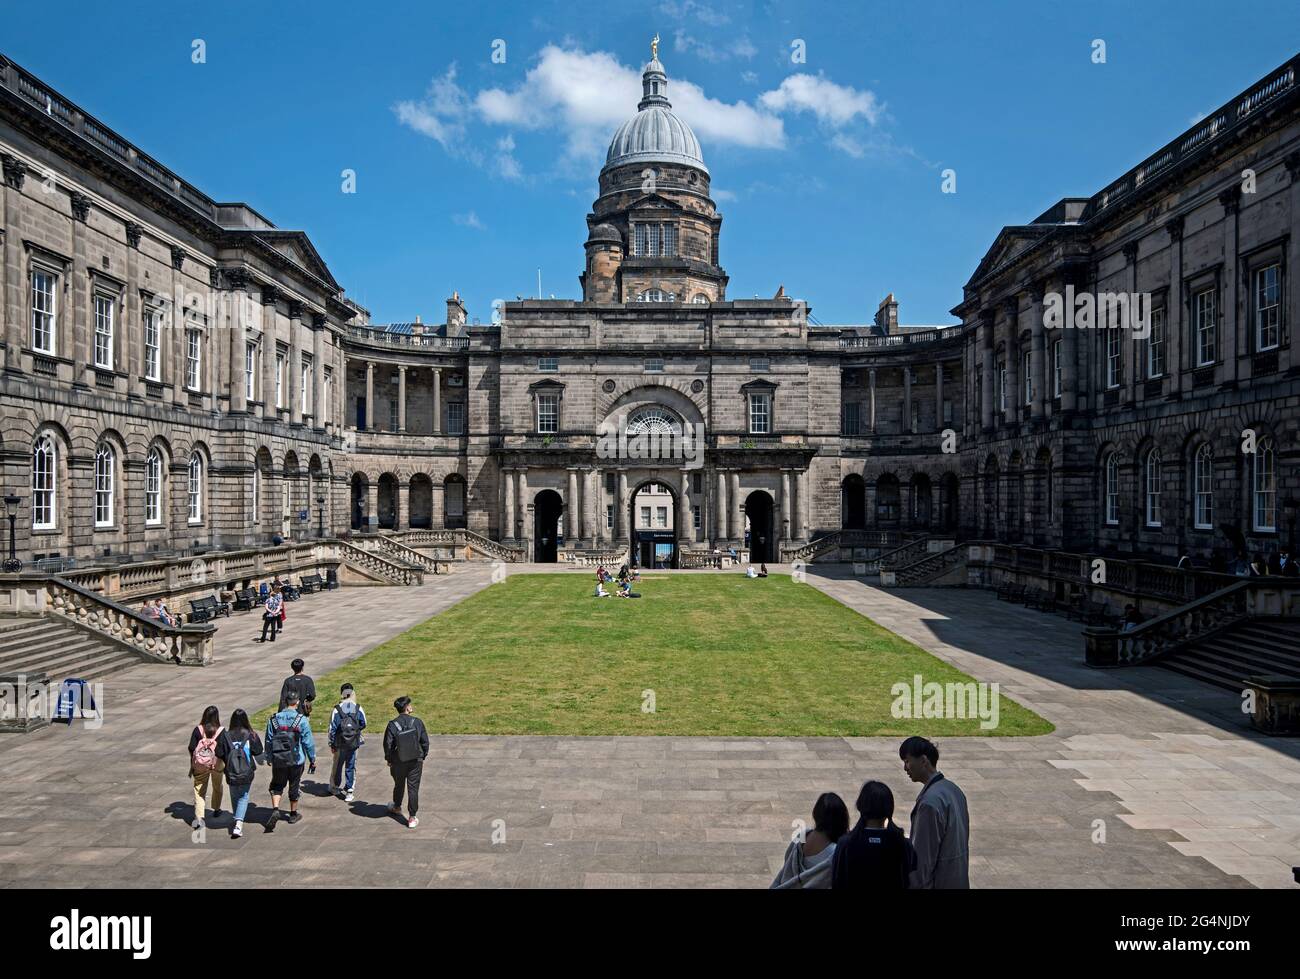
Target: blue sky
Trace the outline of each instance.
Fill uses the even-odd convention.
[[[1028,221],[1063,196],[1088,196],[1295,53],[1300,14],[1294,0],[1261,0],[1236,10],[1208,0],[882,3],[669,2],[625,5],[537,0],[528,3],[142,2],[123,1],[80,8],[52,30],[34,6],[5,20],[0,49],[217,200],[245,200],[281,227],[305,229],[347,292],[372,310],[375,321],[443,318],[443,300],[457,288],[474,316],[488,321],[493,299],[534,295],[540,265],[543,295],[578,299],[586,224],[608,138],[636,104],[629,92],[657,31],[676,109],[700,137],[723,219],[721,259],[731,277],[729,297],[771,296],[781,284],[826,323],[867,322],[885,293],[896,293],[904,323],[942,323],[1000,226]],[[956,170],[956,194],[941,193],[942,170]],[[341,192],[344,169],[356,172],[356,194]],[[1106,41],[1106,63],[1092,61],[1093,39]],[[205,42],[207,63],[192,63],[193,40]],[[795,40],[804,42],[805,62],[792,62]],[[504,63],[492,60],[496,40],[504,40]]]

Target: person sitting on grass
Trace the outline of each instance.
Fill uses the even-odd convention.
[[[610,593],[605,590],[603,586],[603,582],[598,582],[595,592],[594,597],[600,598],[603,597],[610,597]]]
[[[762,578],[766,578],[769,574],[767,569],[765,563],[760,563],[760,568],[758,573],[758,577]]]
[[[803,834],[803,838],[792,840],[787,849],[782,867],[770,885],[770,889],[827,889],[831,887],[833,866],[838,842],[849,831],[849,813],[844,801],[836,793],[823,793],[816,801],[813,810],[814,827]]]
[[[758,575],[756,571],[752,565],[749,565],[746,570],[745,574],[747,578],[754,579],[758,577]]]

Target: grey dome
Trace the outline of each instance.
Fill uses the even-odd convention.
[[[698,140],[689,126],[674,114],[667,98],[667,79],[662,64],[656,59],[646,64],[643,71],[643,97],[638,106],[638,112],[618,129],[609,146],[605,169],[626,164],[648,162],[675,163],[690,166],[707,173]]]
[[[622,237],[617,228],[608,223],[600,223],[593,227],[589,234],[588,243],[603,242],[622,243]]]

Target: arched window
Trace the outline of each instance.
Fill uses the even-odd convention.
[[[95,454],[95,480],[94,523],[95,527],[108,527],[113,525],[114,519],[114,454],[110,446],[102,443]]]
[[[197,451],[192,454],[188,469],[188,519],[191,524],[201,522],[202,518],[203,459]]]
[[[1194,487],[1194,526],[1198,529],[1212,529],[1214,508],[1213,501],[1213,455],[1211,446],[1207,443],[1201,445],[1195,454],[1193,479]]]
[[[1106,458],[1104,465],[1105,481],[1104,492],[1105,522],[1109,525],[1116,525],[1119,521],[1119,466],[1118,459],[1115,453],[1109,453]]]
[[[692,303],[697,304],[708,304],[710,301],[709,297],[703,293],[696,293],[692,299]]]
[[[676,298],[674,293],[666,292],[657,288],[645,290],[637,295],[637,302],[675,302]]]
[[[1147,455],[1145,463],[1145,510],[1146,526],[1154,528],[1160,527],[1162,522],[1161,471],[1161,457],[1159,451],[1153,449]]]
[[[48,434],[38,438],[34,446],[32,468],[32,530],[48,530],[55,528],[56,512],[56,450],[54,441]]]
[[[682,426],[679,420],[667,410],[657,406],[639,409],[629,419],[626,426],[626,434],[630,436],[645,434],[652,435],[662,435],[681,434]]]
[[[161,498],[162,476],[162,460],[159,450],[155,448],[150,450],[146,458],[145,475],[145,519],[146,525],[160,525],[162,521],[162,505]]]
[[[1252,464],[1253,530],[1266,532],[1275,531],[1277,526],[1276,515],[1276,461],[1273,440],[1266,438],[1258,441]]]

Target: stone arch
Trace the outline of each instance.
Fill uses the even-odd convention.
[[[413,529],[433,529],[433,481],[427,473],[419,472],[412,475],[409,480],[408,501],[408,526]]]
[[[380,529],[396,529],[400,520],[399,479],[394,473],[386,471],[380,475],[377,481],[377,524]]]
[[[886,528],[898,527],[901,517],[901,487],[897,476],[891,470],[878,475],[875,486],[876,506],[876,526]]]
[[[458,472],[452,472],[445,477],[443,483],[444,504],[443,509],[443,521],[445,529],[464,529],[467,525],[467,483],[464,476]]]
[[[841,529],[862,530],[867,527],[866,499],[866,482],[860,473],[849,473],[841,482]]]

